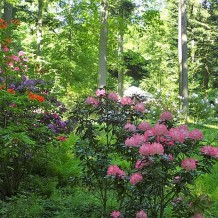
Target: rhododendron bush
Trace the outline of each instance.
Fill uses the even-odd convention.
[[[146,110],[143,104],[136,96],[132,97],[124,97],[119,99],[116,93],[108,93],[103,89],[96,91],[96,96],[90,96],[82,103],[78,104],[76,109],[72,112],[72,116],[76,117],[77,125],[76,130],[80,138],[76,146],[76,154],[80,158],[83,169],[83,181],[94,190],[99,190],[102,202],[102,216],[120,217],[166,217],[166,207],[168,212],[171,211],[172,217],[195,217],[199,214],[203,215],[203,211],[206,204],[202,203],[192,206],[196,200],[192,193],[192,185],[197,178],[201,175],[210,172],[218,157],[218,148],[203,144],[203,135],[201,131],[196,129],[191,130],[185,125],[175,125],[172,114],[168,111],[162,113],[159,119],[156,123],[149,123],[146,119]],[[115,191],[119,205],[112,211],[107,211],[108,191]]]
[[[58,141],[64,141],[66,138],[66,134],[70,132],[71,126],[69,122],[62,119],[63,113],[66,109],[50,92],[51,85],[50,83],[40,79],[32,79],[28,78],[28,58],[23,51],[15,52],[14,42],[12,45],[13,39],[8,38],[7,32],[7,28],[11,28],[15,28],[14,23],[9,27],[7,27],[7,24],[4,20],[0,29],[0,47],[1,45],[0,59],[2,64],[0,67],[0,170],[0,191],[2,197],[14,195],[18,190],[21,179],[29,170],[34,157],[41,151],[45,151],[47,144],[54,141],[57,145]]]

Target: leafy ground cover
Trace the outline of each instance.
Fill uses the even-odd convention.
[[[81,168],[78,167],[80,161],[73,156],[72,151],[77,138],[75,135],[71,135],[68,140],[64,142],[62,147],[50,148],[50,156],[47,156],[47,160],[46,164],[43,164],[45,160],[42,155],[35,164],[35,169],[29,177],[23,182],[18,195],[7,199],[6,201],[0,201],[0,216],[4,218],[9,217],[15,218],[20,217],[26,218],[31,217],[55,217],[63,218],[67,217],[76,218],[85,217],[96,218],[101,217],[101,211],[102,207],[98,192],[88,190],[88,188],[84,187],[77,179],[81,172]],[[208,202],[209,208],[206,213],[206,218],[214,218],[218,216],[218,187],[216,182],[218,179],[218,164],[216,164],[212,170],[212,174],[203,176],[198,179],[192,193],[198,196],[202,196],[202,202]],[[204,133],[205,139],[209,141],[213,146],[218,146],[216,138],[218,134],[218,128],[214,125],[200,125],[190,124],[189,126],[194,129],[198,128]],[[109,196],[110,199],[107,210],[109,211],[117,205],[112,191]],[[171,217],[169,210],[169,217]]]

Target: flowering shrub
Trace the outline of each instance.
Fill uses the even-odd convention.
[[[206,121],[215,122],[213,121],[217,122],[218,118],[218,90],[216,89],[213,90],[214,93],[210,92],[209,93],[205,95],[205,92],[196,94],[197,93],[192,93],[190,96],[190,116],[193,117],[195,123],[196,122]]]
[[[115,190],[117,193],[117,199],[121,206],[111,213],[111,217],[166,217],[166,208],[171,210],[174,217],[195,217],[203,212],[201,206],[190,207],[190,203],[194,201],[191,192],[191,186],[194,182],[201,174],[210,173],[211,168],[216,161],[218,149],[211,146],[202,146],[203,133],[198,130],[191,130],[185,125],[175,126],[173,122],[173,117],[169,111],[162,113],[157,123],[152,125],[145,120],[145,115],[144,110],[136,110],[135,106],[143,104],[136,98],[125,97],[120,99],[114,94],[100,90],[96,92],[96,97],[88,97],[85,104],[79,104],[73,112],[73,116],[77,119],[77,132],[80,136],[80,141],[76,144],[77,155],[82,161],[84,176],[84,180],[91,188],[100,190],[103,207],[103,216],[107,217],[107,194],[108,190]],[[123,160],[123,165],[120,161],[116,164],[116,158]],[[91,98],[91,103],[87,100]]]
[[[10,196],[15,194],[18,190],[21,179],[31,168],[31,164],[35,155],[46,148],[46,144],[59,141],[63,141],[67,138],[64,135],[71,131],[71,126],[68,121],[62,121],[62,115],[65,110],[64,106],[50,93],[51,84],[43,80],[37,79],[30,79],[26,76],[28,68],[27,65],[28,58],[25,56],[23,51],[19,51],[17,55],[13,55],[13,47],[5,31],[7,30],[7,23],[0,19],[0,29],[1,33],[0,38],[1,49],[0,58],[3,64],[0,68],[0,148],[1,152],[0,153],[0,191],[3,196]],[[12,22],[12,27],[18,22]]]

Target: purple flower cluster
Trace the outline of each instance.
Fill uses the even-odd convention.
[[[73,130],[73,122],[67,121],[69,120],[64,121],[58,114],[54,113],[50,113],[46,112],[42,117],[40,121],[42,123],[46,124],[51,131],[55,134],[59,134],[68,133]]]

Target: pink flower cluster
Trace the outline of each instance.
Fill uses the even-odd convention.
[[[126,176],[126,173],[122,170],[116,165],[112,165],[108,167],[107,174],[109,176],[114,176],[121,177],[121,178]]]
[[[145,162],[142,160],[137,160],[137,162],[135,164],[135,168],[137,169],[141,169],[145,166],[148,166],[149,164],[149,162]]]
[[[151,128],[151,127],[150,123],[146,122],[142,122],[138,125],[138,129],[141,131],[144,131],[152,129]]]
[[[208,155],[215,158],[218,158],[218,147],[209,146],[205,146],[201,148],[201,151],[204,155]]]
[[[200,130],[196,129],[192,130],[189,134],[189,138],[193,139],[194,140],[202,140],[203,138],[203,134]]]
[[[147,214],[142,210],[136,213],[136,218],[147,218]]]
[[[134,124],[128,123],[124,126],[124,129],[130,132],[135,132],[136,130],[136,126]]]
[[[136,185],[138,183],[143,180],[143,178],[141,174],[139,173],[133,173],[130,178],[130,182],[132,185]]]
[[[160,120],[163,121],[168,120],[169,121],[173,119],[173,117],[171,113],[167,111],[165,112],[163,112],[160,117]]]
[[[164,153],[164,149],[162,145],[162,144],[154,142],[154,143],[151,144],[147,143],[142,145],[139,150],[139,153],[144,156],[149,155],[162,154]]]
[[[184,159],[181,164],[181,167],[186,170],[190,171],[191,170],[195,170],[197,166],[196,167],[197,161],[198,160],[191,158],[186,158],[188,159]]]
[[[121,218],[122,215],[120,211],[114,211],[111,213],[111,217],[114,218]]]
[[[125,141],[125,145],[129,147],[136,147],[140,145],[141,143],[145,142],[145,138],[144,135],[136,134],[131,137],[126,139]]]
[[[98,103],[98,99],[97,101],[94,97],[88,97],[85,102],[87,105],[95,105],[93,106],[97,107],[99,102]]]
[[[96,95],[97,97],[101,96],[105,96],[106,94],[106,93],[105,89],[97,89],[96,91]]]
[[[145,112],[145,108],[144,103],[137,103],[134,107],[133,109],[136,111],[144,113],[142,112]]]
[[[132,105],[133,104],[133,100],[129,97],[123,97],[121,100],[121,105],[125,106],[126,105]]]
[[[168,133],[167,127],[165,125],[161,124],[156,124],[152,129],[152,130],[154,134],[154,135],[161,136],[159,135],[164,135]]]
[[[140,212],[139,210],[136,214],[136,218],[147,218],[148,217],[146,213],[142,210]],[[120,211],[112,211],[114,212],[110,212],[112,213],[110,214],[112,218],[121,218],[122,216],[122,215]],[[197,216],[196,218],[198,218]],[[201,218],[200,216],[199,218]],[[203,216],[202,218],[204,218]]]
[[[186,135],[184,131],[182,129],[178,128],[171,128],[169,132],[169,136],[173,139],[171,140],[181,143],[183,143],[186,137]]]
[[[115,93],[113,92],[108,94],[108,99],[115,101],[118,101],[119,99],[118,95]]]

